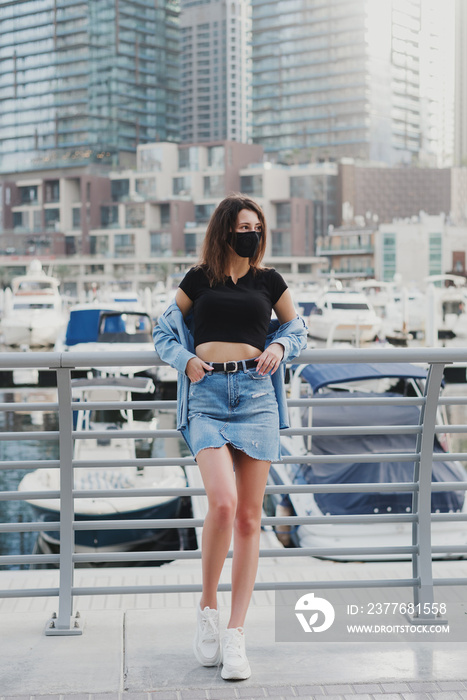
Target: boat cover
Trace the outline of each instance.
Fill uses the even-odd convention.
[[[66,333],[66,337],[65,342],[67,346],[72,346],[79,343],[92,342],[96,342],[98,338],[99,324],[100,315],[105,312],[112,313],[111,310],[95,308],[88,309],[76,309],[71,311]]]
[[[396,456],[392,462],[369,462],[349,461],[336,464],[322,463],[285,465],[293,483],[325,484],[376,483],[407,482],[413,481],[414,463],[399,461]],[[417,425],[419,421],[419,406],[357,406],[331,406],[323,404],[312,409],[312,427],[375,426],[404,426]],[[362,434],[339,436],[312,436],[312,453],[316,455],[379,453],[400,453],[415,452],[417,435],[413,434],[377,435]],[[384,513],[388,512],[399,513],[412,511],[412,493],[371,493],[331,493],[315,494],[315,501],[323,513],[340,515],[349,514]],[[466,475],[460,463],[442,461],[443,449],[436,438],[433,452],[440,452],[440,461],[433,463],[432,482],[466,481]],[[463,509],[464,490],[432,493],[432,511],[446,512]],[[315,398],[328,398],[342,397],[342,393],[329,390]],[[354,392],[348,396],[354,397],[383,396],[366,392]],[[385,393],[384,396],[401,396],[393,393]]]
[[[330,384],[383,378],[424,379],[428,376],[425,369],[409,363],[374,363],[376,364],[362,363],[330,364],[310,364],[302,371],[301,375],[311,386],[314,392],[321,388]]]

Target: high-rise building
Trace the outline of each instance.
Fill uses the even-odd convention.
[[[454,145],[454,161],[456,165],[467,165],[467,3],[463,0],[456,0],[456,16],[455,63],[455,115],[454,122],[455,126]]]
[[[433,88],[433,75],[420,64],[426,55],[434,56],[439,46],[432,40],[433,22],[429,23],[425,0],[291,0],[252,0],[252,107],[253,141],[262,145],[272,158],[289,161],[349,157],[384,162],[389,164],[418,162],[422,153],[424,161],[431,160],[436,164],[439,133],[433,128],[433,110],[438,97]]]
[[[124,154],[135,153],[137,145],[160,140],[177,140],[179,135],[179,12],[176,0],[47,0],[0,0],[0,100],[2,116],[0,123],[0,173],[91,163],[115,163],[124,161]]]
[[[201,142],[225,139],[248,143],[250,134],[248,124],[249,99],[247,73],[249,46],[247,39],[249,24],[247,0],[181,0],[182,62],[181,135],[184,142]]]

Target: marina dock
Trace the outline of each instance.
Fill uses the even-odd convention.
[[[163,700],[226,700],[230,698],[255,698],[334,700],[465,700],[467,696],[467,635],[464,642],[385,642],[323,643],[319,641],[290,643],[275,642],[275,591],[255,591],[246,624],[247,648],[252,670],[251,679],[232,683],[221,679],[220,668],[200,668],[193,655],[192,644],[197,593],[79,596],[75,602],[83,632],[81,636],[45,637],[44,628],[57,603],[55,598],[7,598],[0,601],[0,700],[7,700]],[[338,563],[309,557],[292,557],[287,563],[271,558],[260,560],[258,581],[302,580],[311,591],[314,581],[330,578],[346,580],[353,579],[410,576],[411,562]],[[76,586],[173,584],[200,581],[200,561],[178,561],[155,568],[78,569],[75,573]],[[0,571],[1,589],[57,585],[58,571]],[[461,578],[467,576],[467,561],[433,562],[433,576]],[[226,626],[230,593],[221,593],[218,598],[222,625]],[[375,591],[364,589],[359,592],[363,599],[375,600]],[[221,581],[230,581],[230,563],[228,559]],[[452,589],[459,600],[465,599],[465,587]],[[436,591],[435,599],[442,600],[442,587]],[[391,591],[384,593],[391,600]]]
[[[420,444],[405,459],[420,462],[421,479],[415,474],[412,488],[418,495],[414,512],[344,516],[344,523],[366,524],[368,533],[380,522],[402,527],[407,521],[415,523],[405,554],[412,556],[398,561],[359,561],[379,548],[352,542],[351,563],[318,558],[329,555],[329,549],[283,549],[266,540],[272,526],[307,523],[317,528],[339,517],[326,515],[263,519],[264,533],[256,587],[245,625],[252,675],[247,681],[227,682],[221,678],[220,669],[199,667],[192,650],[196,608],[201,587],[199,552],[179,551],[173,561],[157,566],[121,566],[128,553],[81,554],[73,552],[74,535],[83,525],[74,520],[73,498],[78,498],[71,479],[60,479],[61,553],[49,559],[61,569],[26,569],[37,560],[25,551],[2,555],[2,565],[11,567],[0,571],[0,700],[216,700],[264,698],[331,700],[467,700],[467,642],[466,625],[467,545],[452,545],[450,539],[431,549],[430,523],[451,522],[461,529],[467,518],[464,512],[431,513],[433,448],[435,431],[445,430],[436,424],[436,407],[452,404],[457,408],[448,432],[466,433],[461,409],[467,404],[467,396],[438,396],[443,366],[466,358],[463,349],[398,349],[306,351],[301,358],[306,362],[428,362],[434,367],[423,398],[397,397],[398,404],[415,401],[426,406]],[[412,636],[406,635],[328,637],[313,628],[304,638],[293,607],[289,616],[302,638],[282,639],[281,596],[293,588],[341,604],[336,610],[336,625],[343,604],[399,606],[394,621],[408,623],[400,608],[418,600],[449,601],[445,623],[457,630],[455,635]],[[55,402],[15,402],[15,411],[56,411],[60,418],[60,451],[44,453],[45,460],[26,453],[18,460],[17,441],[31,434],[21,426],[6,421],[1,444],[10,445],[0,466],[7,475],[16,469],[59,468],[66,478],[79,463],[73,458],[72,412],[80,407],[72,402],[70,369],[90,361],[92,366],[110,362],[91,354],[23,353],[3,354],[2,367],[23,369],[53,367],[59,380]],[[228,622],[231,559],[226,560],[218,599],[222,629]],[[0,527],[4,535],[40,531],[40,523],[19,520],[13,513]],[[190,467],[191,457],[169,453],[140,460],[145,466],[175,462]],[[163,423],[152,435],[169,439],[179,438]],[[452,460],[466,459],[466,451],[461,443],[449,455]],[[202,514],[194,501],[193,528],[202,526]],[[373,452],[365,457],[366,462],[394,457]],[[22,498],[4,486],[4,502]],[[112,362],[127,367],[129,357],[121,352]],[[155,359],[142,353],[132,363],[144,364]],[[47,634],[55,612],[58,616],[55,635]],[[1,407],[7,417],[11,412],[11,401],[5,400]],[[448,559],[431,561],[432,554],[447,553]],[[323,458],[310,455],[299,458],[312,462]],[[101,566],[117,559],[120,564],[114,568]],[[466,490],[467,482],[456,482],[456,488]],[[70,612],[78,627],[69,628]],[[82,563],[97,562],[97,566],[82,567]],[[333,461],[341,461],[346,455],[340,454]],[[111,466],[123,466],[118,459]]]

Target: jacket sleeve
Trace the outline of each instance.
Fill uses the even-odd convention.
[[[281,344],[284,348],[284,354],[282,362],[287,362],[292,360],[298,356],[307,346],[307,327],[303,319],[299,315],[296,318],[289,322],[279,326],[276,331],[269,335],[267,341],[267,346],[273,342]]]
[[[181,373],[185,373],[187,363],[195,355],[186,348],[182,342],[179,331],[175,323],[170,323],[167,318],[163,314],[158,320],[153,332],[153,338],[156,351],[161,359]]]

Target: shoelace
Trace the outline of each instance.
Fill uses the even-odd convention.
[[[243,659],[243,648],[242,641],[243,641],[241,633],[236,631],[236,633],[227,634],[224,640],[224,650],[230,654],[234,654]]]
[[[202,637],[203,641],[217,641],[218,635],[218,628],[215,617],[216,617],[216,611],[210,611],[207,613],[202,610],[202,617],[201,621],[202,631]]]

